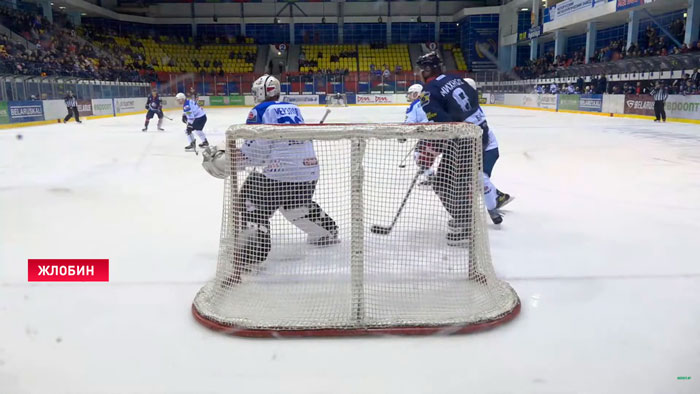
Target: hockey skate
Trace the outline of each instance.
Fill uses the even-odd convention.
[[[164,131],[166,130],[160,127],[159,126],[157,130],[160,131]]]
[[[195,141],[192,141],[189,145],[185,147],[185,151],[187,152],[191,152],[195,150],[196,148]]]
[[[495,209],[500,209],[514,200],[514,197],[512,197],[508,194],[497,190],[498,197],[497,198],[497,204]]]
[[[144,127],[142,130],[142,132],[146,132],[147,131],[147,127]]]
[[[201,148],[205,148],[209,146],[208,140],[205,139],[202,143],[198,145]]]
[[[503,221],[503,219],[499,212],[498,213],[497,209],[493,209],[495,210],[489,210],[488,212],[491,219],[494,224],[498,225],[502,223]]]

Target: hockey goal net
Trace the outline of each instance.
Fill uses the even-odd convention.
[[[346,107],[348,106],[347,102],[347,98],[346,94],[336,93],[334,94],[330,94],[326,95],[326,105],[329,107]]]
[[[192,309],[196,319],[207,327],[242,336],[285,336],[462,333],[492,327],[514,318],[520,310],[520,300],[510,285],[496,277],[491,261],[483,197],[481,129],[465,123],[413,125],[395,124],[256,125],[232,126],[227,132],[226,162],[229,166],[225,184],[221,236],[216,276],[197,293]],[[418,141],[441,151],[435,176],[423,185],[423,174],[407,155]],[[318,163],[305,150],[302,163],[318,170],[318,181],[308,181],[314,172],[302,167],[295,175],[293,162],[300,158],[297,148],[312,146]],[[252,140],[265,142],[256,163],[248,161]],[[269,181],[286,173],[302,183]],[[338,232],[323,242],[317,242],[328,228]],[[232,154],[247,146],[247,155]]]

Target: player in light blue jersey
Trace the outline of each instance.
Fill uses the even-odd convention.
[[[241,245],[239,271],[248,271],[254,266],[263,262],[271,249],[270,228],[270,219],[277,210],[288,220],[307,234],[307,243],[318,246],[327,246],[338,242],[338,225],[313,199],[319,175],[319,165],[312,141],[308,140],[246,140],[238,151],[228,153],[236,156],[235,161],[249,167],[261,167],[261,172],[251,171],[241,188],[240,193],[246,211],[240,212],[242,227],[240,235]],[[280,83],[274,76],[264,75],[254,82],[252,92],[257,104],[249,113],[246,124],[303,124],[304,120],[299,107],[293,104],[279,101]],[[225,164],[226,156],[219,150],[206,149],[204,153],[203,166],[212,176],[226,178]],[[238,284],[240,272],[235,272],[228,282]]]
[[[418,84],[414,84],[409,87],[406,97],[408,102],[411,103],[406,111],[406,117],[404,123],[425,123],[429,121],[425,112],[422,107],[421,100],[421,94],[423,89],[422,85]]]
[[[191,151],[195,150],[196,139],[192,134],[194,132],[200,138],[201,142],[198,147],[204,148],[209,146],[206,136],[203,131],[207,118],[204,111],[194,99],[187,99],[183,92],[176,95],[176,101],[183,106],[183,112],[182,121],[187,124],[186,133],[190,144],[184,148],[187,151]]]

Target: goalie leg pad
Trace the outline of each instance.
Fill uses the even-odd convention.
[[[234,251],[234,273],[238,274],[249,271],[255,266],[265,261],[271,249],[270,230],[270,219],[277,207],[268,194],[272,181],[260,174],[251,174],[246,180],[241,189],[241,193],[244,203],[244,209],[240,212],[242,227],[238,233]]]
[[[295,208],[281,208],[280,211],[285,218],[308,235],[308,243],[316,243],[321,239],[325,237],[336,238],[338,231],[337,224],[324,212],[318,204],[312,201],[309,205]]]
[[[238,235],[234,255],[234,269],[237,273],[249,271],[255,266],[265,261],[271,249],[270,231],[268,220],[268,225],[251,222],[245,223],[244,227]]]

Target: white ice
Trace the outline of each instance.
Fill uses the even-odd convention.
[[[488,228],[495,270],[517,290],[524,307],[516,320],[490,331],[465,336],[286,340],[248,340],[216,334],[195,323],[189,311],[195,292],[214,274],[221,216],[221,182],[205,174],[194,154],[182,152],[187,142],[178,121],[166,124],[167,132],[141,132],[143,115],[0,131],[0,393],[389,393],[700,393],[700,207],[700,127],[694,125],[488,107],[486,112],[500,142],[501,157],[492,176],[498,188],[516,196],[500,228]],[[27,284],[27,258],[110,258],[110,283]],[[335,107],[328,122],[372,121],[401,122],[404,107]],[[210,140],[220,141],[227,126],[245,120],[246,109],[208,109]],[[324,108],[303,108],[309,123],[321,118]]]

